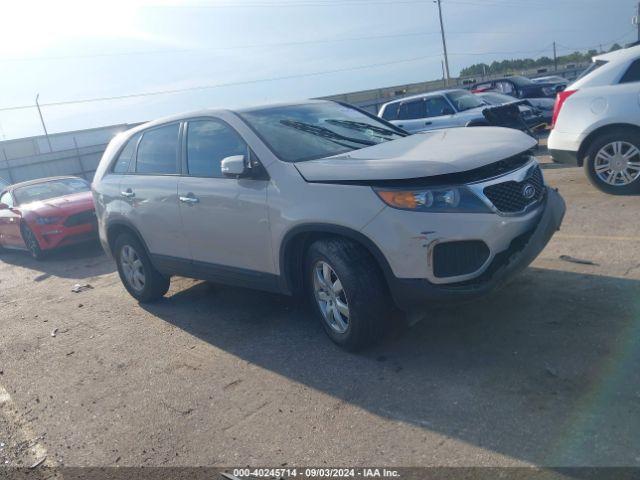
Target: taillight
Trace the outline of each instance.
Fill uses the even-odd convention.
[[[564,103],[570,96],[579,90],[565,90],[557,93],[553,112],[551,128],[553,128],[555,125],[561,109]]]

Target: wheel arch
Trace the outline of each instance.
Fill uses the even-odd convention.
[[[578,166],[582,167],[588,151],[591,146],[598,137],[615,132],[620,129],[626,130],[632,132],[640,138],[640,126],[627,123],[615,123],[599,127],[588,135],[583,141],[580,146],[577,157]]]
[[[303,262],[306,251],[313,242],[320,239],[342,237],[356,242],[370,253],[383,273],[388,285],[390,276],[394,275],[391,268],[383,254],[374,242],[360,232],[351,228],[332,224],[313,223],[296,226],[286,233],[280,246],[279,257],[281,288],[284,293],[295,294],[300,293],[303,277]]]
[[[127,233],[131,234],[140,241],[148,257],[151,258],[150,252],[147,245],[139,231],[134,225],[127,221],[122,219],[112,221],[108,224],[106,229],[107,235],[107,242],[112,255],[115,259],[114,251],[115,243],[118,236],[124,233]]]

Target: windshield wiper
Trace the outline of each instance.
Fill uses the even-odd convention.
[[[379,138],[383,138],[387,140],[394,140],[391,138],[385,137],[379,135],[396,135],[404,137],[406,134],[381,127],[372,125],[362,122],[346,120],[330,119],[325,121],[327,123],[360,131],[365,131],[369,130],[375,133],[377,133]]]
[[[312,134],[349,148],[354,148],[341,142],[348,142],[368,146],[372,146],[378,144],[375,142],[366,140],[362,140],[341,135],[327,128],[303,122],[291,120],[281,120],[280,123],[286,126],[308,133]]]

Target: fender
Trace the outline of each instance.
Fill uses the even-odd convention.
[[[111,250],[110,255],[113,256],[113,242],[116,238],[109,238],[109,232],[112,228],[117,227],[123,227],[133,232],[136,237],[140,242],[145,250],[145,252],[150,259],[152,258],[151,254],[147,245],[144,239],[137,228],[127,219],[123,217],[119,217],[106,222],[106,227],[107,237],[110,250]]]
[[[334,224],[314,223],[299,224],[288,231],[284,236],[281,242],[279,252],[279,264],[281,288],[283,292],[290,293],[294,291],[296,286],[292,281],[295,277],[296,273],[294,269],[295,265],[291,265],[290,259],[291,255],[297,253],[292,251],[292,244],[294,239],[300,235],[309,234],[326,234],[340,236],[348,238],[362,245],[374,258],[382,270],[388,283],[391,278],[395,278],[390,266],[384,255],[375,243],[366,236],[360,232],[351,228]]]

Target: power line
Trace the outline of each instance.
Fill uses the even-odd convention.
[[[438,53],[437,55],[424,56],[382,63],[371,64],[339,69],[321,71],[260,79],[242,81],[190,87],[150,92],[146,92],[106,97],[99,97],[76,100],[72,100],[44,103],[40,104],[41,107],[47,107],[89,103],[145,97],[170,94],[235,86],[261,83],[284,80],[309,77],[359,70],[419,61],[440,56]],[[36,105],[23,105],[19,106],[7,107],[0,108],[0,111],[5,111],[20,110],[34,108]]]

